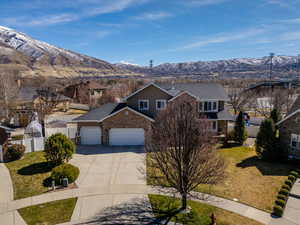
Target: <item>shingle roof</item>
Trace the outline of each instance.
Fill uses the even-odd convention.
[[[228,96],[225,90],[222,85],[215,83],[173,83],[175,84],[167,83],[156,83],[158,86],[168,91],[171,95],[176,96],[179,92],[180,91],[186,91],[198,98],[201,99],[205,99],[214,100],[212,99],[228,100]]]
[[[98,121],[104,118],[109,115],[113,112],[115,111],[115,110],[119,105],[119,103],[109,103],[107,104],[101,106],[101,107],[94,109],[87,113],[74,119],[73,121]]]

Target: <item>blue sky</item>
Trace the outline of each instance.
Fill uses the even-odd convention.
[[[99,58],[113,63],[123,61],[144,65],[148,65],[149,60],[153,59],[155,64],[170,62],[179,62],[205,60],[213,60],[244,57],[261,57],[273,52],[279,55],[295,55],[300,54],[300,0],[50,0],[0,0],[0,25],[7,26],[54,45]]]

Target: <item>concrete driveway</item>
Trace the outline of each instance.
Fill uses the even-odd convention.
[[[153,217],[151,210],[149,211],[151,207],[147,195],[134,193],[137,187],[146,188],[145,171],[145,155],[143,147],[118,147],[96,146],[77,146],[77,153],[70,162],[80,168],[80,176],[76,182],[81,193],[85,193],[85,197],[79,197],[71,220],[71,224],[89,223],[94,224],[104,224],[104,220],[110,224],[119,224],[122,220],[126,225],[125,220],[130,224],[143,224],[143,222],[148,223]],[[139,205],[140,214],[139,217],[135,217],[136,209],[131,213],[130,209],[134,205]],[[91,196],[86,196],[86,193],[91,193]],[[95,191],[100,194],[94,195]]]

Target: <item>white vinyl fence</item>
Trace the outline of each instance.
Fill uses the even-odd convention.
[[[46,139],[52,135],[57,133],[61,133],[67,136],[67,137],[71,139],[75,139],[77,130],[77,127],[67,127],[63,128],[46,128],[45,131],[45,135]]]
[[[13,145],[14,144],[21,144],[25,146],[25,153],[40,151],[43,151],[44,149],[45,138],[43,137],[37,137],[33,138],[26,138],[22,140],[11,141]]]

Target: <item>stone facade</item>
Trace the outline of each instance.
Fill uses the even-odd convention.
[[[132,110],[125,109],[113,116],[108,118],[102,122],[102,143],[108,145],[109,143],[109,130],[112,128],[143,128],[145,132],[145,142],[147,142],[147,137],[149,136],[149,132],[151,128],[151,121],[142,116],[137,114],[137,113],[130,111]]]
[[[300,157],[300,151],[292,151],[290,147],[291,141],[291,135],[294,134],[300,135],[300,112],[299,112],[284,121],[279,125],[280,139],[281,145],[288,153],[288,154],[293,156]]]

